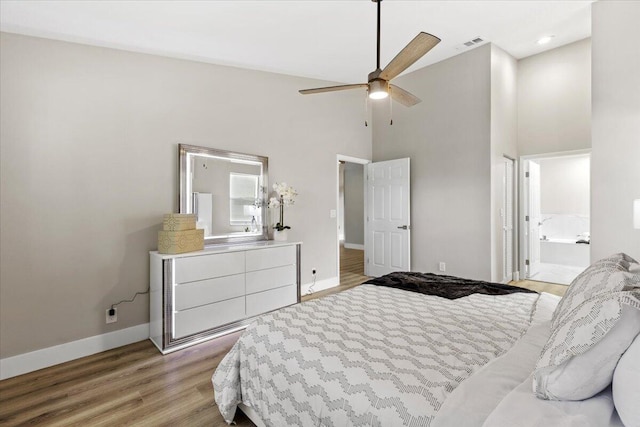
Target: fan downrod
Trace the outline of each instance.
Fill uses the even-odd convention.
[[[381,72],[380,66],[380,62],[381,28],[381,4],[382,0],[372,0],[372,2],[377,3],[377,43],[376,66],[376,71]],[[370,73],[369,82],[373,79],[377,78],[377,75],[372,78]]]

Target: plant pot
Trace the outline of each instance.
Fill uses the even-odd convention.
[[[273,235],[273,239],[276,241],[285,241],[288,239],[287,230],[285,229],[281,231],[275,230],[274,228]]]

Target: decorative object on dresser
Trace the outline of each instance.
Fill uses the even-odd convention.
[[[204,247],[204,230],[200,229],[196,229],[196,215],[190,214],[165,214],[163,222],[163,230],[158,231],[158,252],[162,254],[177,254],[202,250]]]
[[[281,241],[286,241],[288,237],[287,230],[292,228],[284,224],[284,207],[289,206],[294,204],[297,193],[294,188],[288,185],[284,182],[280,183],[281,184],[275,183],[273,186],[274,192],[276,193],[276,197],[271,197],[269,201],[269,208],[279,209],[279,220],[274,226],[274,240]]]
[[[211,246],[202,251],[180,255],[164,255],[154,251],[150,253],[150,338],[160,351],[164,354],[244,328],[250,323],[253,317],[273,310],[300,302],[300,253],[301,243],[281,243],[270,240],[242,245]]]

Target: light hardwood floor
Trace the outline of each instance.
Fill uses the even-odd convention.
[[[237,339],[239,332],[219,339],[164,356],[147,340],[6,380],[0,381],[0,425],[95,426],[115,426],[128,425],[151,426],[226,426],[215,405],[210,378],[215,368]],[[239,417],[238,426],[254,425],[244,417]]]
[[[527,280],[522,280],[520,281],[513,281],[509,283],[510,285],[517,286],[533,290],[539,292],[545,292],[560,296],[563,296],[568,288],[568,286],[558,284],[543,282]]]
[[[62,426],[207,426],[222,427],[226,425],[215,405],[210,379],[214,370],[239,337],[239,332],[164,356],[147,340],[6,380],[0,381],[0,426],[33,425]],[[363,251],[343,249],[341,255],[340,286],[305,296],[305,301],[353,288],[366,280],[363,270]],[[566,287],[538,282],[523,281],[511,284],[546,292],[563,293]],[[238,427],[254,426],[241,412],[236,418]]]
[[[364,250],[345,249],[341,244],[340,249],[340,285],[323,291],[315,292],[314,294],[305,296],[301,299],[304,301],[311,299],[318,298],[349,289],[361,284],[369,278],[364,275]]]

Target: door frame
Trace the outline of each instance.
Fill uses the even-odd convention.
[[[338,154],[336,156],[336,208],[338,208],[340,203],[340,179],[339,172],[340,174],[339,165],[340,161],[351,163],[359,164],[363,165],[366,173],[366,165],[373,162],[371,160]],[[340,280],[340,239],[339,222],[336,215],[336,272],[339,282]],[[367,180],[364,178],[363,183],[364,206],[363,225],[366,221],[367,193],[366,188],[367,184]],[[365,245],[365,260],[366,256],[366,243]],[[341,215],[345,215],[343,211]]]
[[[526,163],[531,160],[559,157],[579,156],[587,154],[592,155],[592,149],[581,149],[579,150],[572,150],[520,156],[518,164],[519,210],[518,227],[518,241],[519,251],[518,255],[519,275],[519,279],[524,280],[528,280],[528,269],[525,262],[529,254],[529,240],[528,225],[525,219],[528,214],[529,187],[525,175],[529,167],[525,167]]]
[[[519,209],[518,197],[519,193],[519,164],[517,159],[503,153],[502,159],[510,161],[512,166],[511,176],[512,182],[511,202],[512,216],[511,251],[512,261],[510,269],[511,269],[511,280],[519,280],[519,243],[519,223],[518,219],[520,210]],[[505,243],[503,238],[502,256],[504,255],[505,247]],[[502,213],[506,218],[506,211]],[[503,273],[502,281],[503,282],[505,278]],[[504,178],[506,181],[507,177],[505,174]],[[504,273],[505,265],[503,265],[503,271]],[[502,189],[504,193],[504,183]],[[502,234],[504,238],[504,230]]]

